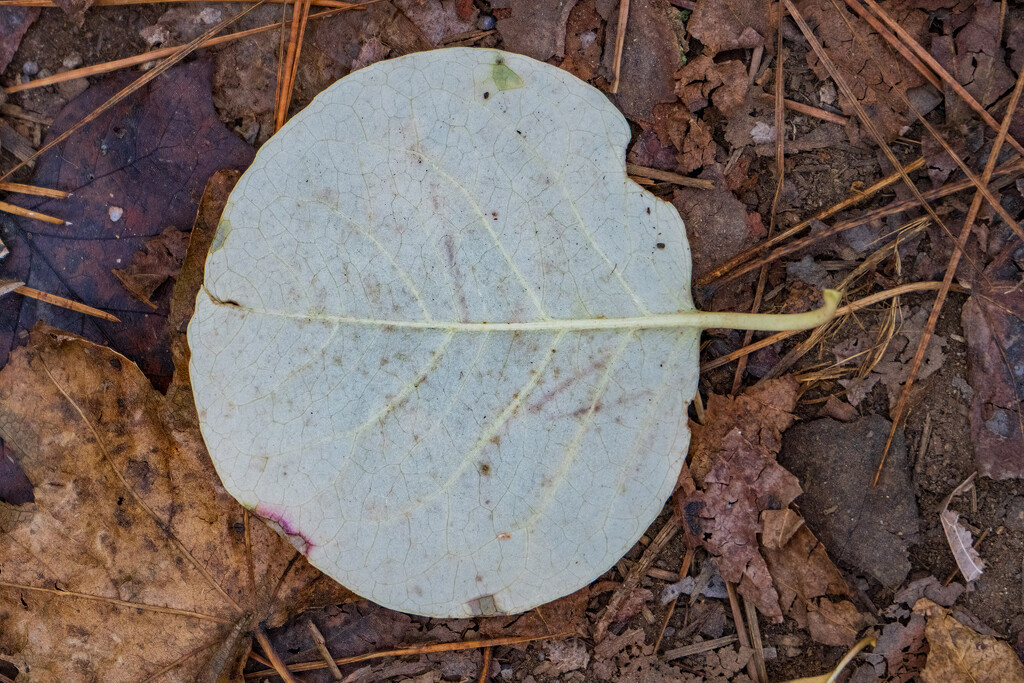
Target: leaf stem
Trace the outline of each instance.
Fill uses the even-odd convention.
[[[842,294],[838,291],[827,289],[823,292],[825,303],[821,308],[798,314],[777,314],[722,312],[710,312],[693,310],[626,318],[551,319],[525,322],[505,322],[495,321],[467,322],[436,320],[407,320],[364,318],[339,315],[252,309],[238,302],[221,300],[207,290],[207,294],[214,305],[230,307],[242,315],[255,312],[261,315],[349,325],[363,325],[390,328],[410,328],[440,330],[452,332],[487,332],[586,331],[695,328],[702,329],[722,328],[767,331],[792,331],[814,328],[831,320],[835,315]]]

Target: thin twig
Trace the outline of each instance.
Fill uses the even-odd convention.
[[[850,121],[848,117],[793,100],[784,98],[783,102],[786,108],[798,113],[814,118],[839,125],[844,126]],[[769,93],[760,93],[764,99],[774,102],[775,96]]]
[[[751,644],[746,629],[740,607],[735,584],[727,581],[726,586],[732,614],[737,632],[737,637],[741,646],[749,648]],[[756,667],[752,658],[747,664],[746,669],[749,677],[756,683],[767,683],[760,681]]]
[[[111,314],[88,305],[46,292],[23,285],[12,290],[16,293],[53,305],[112,322],[122,322],[119,318]]]
[[[262,624],[260,624],[256,629],[254,634],[275,672],[287,683],[299,683],[298,679],[293,675],[287,666],[273,647]]]
[[[670,602],[667,610],[654,646],[654,652],[656,655],[658,651],[668,625],[673,615],[678,602],[678,596]],[[688,546],[685,554],[676,580],[681,581],[688,575],[695,554],[693,548]]]
[[[261,5],[268,0],[259,1],[235,15],[226,19],[178,49],[175,53],[119,91],[81,120],[38,150],[28,159],[21,162],[1,177],[0,181],[6,180],[18,170],[60,144],[134,92],[159,76],[200,47],[204,42]]]
[[[777,57],[774,84],[774,121],[776,150],[776,186],[770,210],[767,236],[770,240],[775,231],[778,206],[785,180],[784,136],[785,132],[784,83],[782,26],[786,10],[781,2],[777,2],[775,19],[777,39],[776,46]],[[750,313],[759,313],[767,280],[768,268],[766,263],[760,270]],[[739,393],[749,356],[743,356],[738,360],[730,393],[734,396]],[[748,345],[753,338],[753,330],[746,330],[742,346]]]
[[[47,223],[61,226],[70,225],[67,221],[39,212],[38,212],[5,202],[0,201],[0,212],[2,212],[22,217],[41,221]]]
[[[852,9],[871,26],[873,30],[889,43],[916,70],[937,90],[942,91],[942,85],[938,76],[915,56],[907,46],[893,35],[872,15],[856,0],[845,0],[846,4]]]
[[[493,652],[493,646],[488,646],[483,648],[483,657],[478,683],[487,683],[490,677],[489,674],[490,665],[492,660]]]
[[[724,264],[698,279],[694,285],[700,287],[705,286],[729,273],[737,266],[750,261],[752,257],[793,236],[810,226],[812,222],[822,220],[867,199],[900,179],[899,173],[894,172],[863,190],[843,200],[832,206],[818,212],[813,216],[795,225],[770,239],[747,250],[730,259]],[[924,167],[925,163],[924,157],[920,157],[903,168],[905,172],[909,173]]]
[[[0,182],[0,191],[59,199],[63,199],[69,197],[71,193],[60,190],[35,186],[21,183]]]
[[[134,56],[70,70],[6,88],[8,94],[56,84],[67,81],[111,72],[135,66],[172,55],[181,47],[174,46],[154,50]],[[284,22],[278,22],[268,25],[211,38],[202,43],[198,48],[207,48],[256,35],[282,27]],[[350,9],[364,9],[360,7],[330,9],[311,15],[309,19],[314,20],[331,16]]]
[[[312,638],[317,649],[327,665],[332,677],[336,681],[342,681],[343,677],[328,648],[324,636],[313,622],[307,616],[306,621],[307,628],[310,632]]]
[[[630,0],[620,0],[618,18],[616,30],[613,65],[613,79],[609,91],[613,94],[617,93],[619,89],[621,65],[622,58],[630,5]]]
[[[494,647],[508,645],[514,645],[542,640],[559,638],[571,635],[571,630],[539,636],[508,637],[483,640],[461,641],[449,643],[439,643],[373,652],[349,657],[335,658],[335,664],[343,665],[387,657],[396,657],[478,649],[485,647]],[[322,661],[312,661],[292,664],[288,667],[291,672],[298,672],[323,669],[327,667]],[[245,678],[261,678],[273,672],[273,670],[262,670],[246,673]]]
[[[927,322],[922,332],[910,369],[891,418],[892,424],[872,485],[876,486],[896,432],[902,425],[913,384],[925,356],[929,342],[935,328],[962,254],[985,196],[979,189],[975,194],[966,216],[956,247],[948,263],[941,287],[938,292]],[[1022,69],[1017,79],[1005,116],[994,141],[982,175],[981,185],[987,186],[993,174],[1000,151],[1005,140],[1024,87],[1024,69]]]
[[[718,649],[737,642],[738,639],[736,635],[730,635],[719,638],[705,641],[673,649],[665,652],[662,659],[666,661],[691,656]]]
[[[40,587],[0,581],[0,587],[15,589],[20,591],[37,592],[64,597],[96,602],[142,612],[151,612],[212,621],[223,624],[232,624],[233,620],[187,610],[140,603],[107,597],[54,588]]]
[[[769,679],[766,671],[765,656],[759,625],[756,608],[752,600],[743,597],[743,605],[750,632],[750,636],[753,652],[753,656],[752,660],[758,673],[758,679],[763,683],[767,683]]]
[[[714,182],[708,179],[688,177],[680,174],[630,163],[626,164],[628,175],[637,176],[693,188],[709,190],[714,188]]]
[[[673,514],[659,531],[652,542],[644,551],[643,555],[629,570],[622,583],[615,589],[605,609],[594,628],[593,635],[595,642],[600,642],[606,634],[607,630],[622,604],[636,588],[657,557],[668,543],[682,527],[682,520],[677,514]]]

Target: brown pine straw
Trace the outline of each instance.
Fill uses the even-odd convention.
[[[694,286],[703,287],[728,274],[730,279],[739,276],[730,272],[739,265],[748,262],[756,255],[783,241],[809,227],[812,222],[822,220],[867,199],[900,179],[899,173],[894,172],[863,190],[821,211],[775,236],[739,254],[697,280]],[[903,168],[908,174],[925,166],[925,159],[921,156]]]
[[[648,167],[630,163],[626,163],[626,168],[629,175],[658,181],[667,182],[683,186],[701,189],[709,190],[714,188],[714,183],[711,179],[693,178],[681,174]]]
[[[945,274],[911,364],[910,371],[892,415],[892,426],[883,451],[872,485],[877,484],[893,440],[897,431],[902,425],[913,384],[923,360],[931,337],[935,328],[962,254],[985,195],[979,189],[975,194],[963,224],[956,248],[950,258]],[[998,157],[1019,102],[1024,85],[1024,68],[1018,76],[1005,116],[994,140],[982,176],[981,185],[987,186],[993,174]]]
[[[726,585],[729,602],[739,642],[742,647],[751,648],[751,643],[744,622],[742,613],[740,607],[738,596],[735,584],[727,581]],[[751,680],[757,683],[767,683],[767,681],[762,681],[752,657],[747,663],[746,668],[747,673]]]
[[[483,649],[483,659],[480,672],[478,679],[478,683],[486,683],[489,679],[489,671],[493,653],[493,646],[488,646]]]
[[[71,193],[55,189],[40,187],[26,184],[18,183],[0,182],[0,191],[46,197],[57,199],[63,199],[69,197]]]
[[[814,35],[809,25],[791,0],[783,0],[789,12],[817,57],[847,100],[855,110],[861,124],[888,159],[890,163],[899,173],[904,183],[933,222],[955,242],[956,238],[943,221],[925,199],[910,177],[904,172],[902,167],[883,137],[823,47]],[[975,271],[980,273],[982,269],[969,257],[965,257]],[[851,32],[855,33],[851,25]]]
[[[673,615],[678,602],[678,596],[670,602],[660,628],[658,637],[654,646],[654,654],[657,655],[666,630]],[[677,580],[681,581],[688,575],[695,553],[693,548],[688,545],[679,571]]]
[[[930,68],[920,61],[904,43],[896,38],[882,25],[880,21],[871,14],[856,0],[845,0],[847,5],[871,26],[873,30],[882,37],[938,91],[942,92],[942,84],[939,78]],[[841,11],[837,5],[837,11]]]
[[[292,98],[295,78],[297,71],[305,29],[309,16],[310,0],[297,0],[293,7],[289,39],[286,52],[283,60],[279,67],[277,98],[275,109],[275,132],[279,131],[285,122]]]
[[[873,0],[863,0],[868,8],[883,21],[914,54],[922,61],[949,87],[979,115],[986,124],[994,130],[999,130],[999,124],[993,116],[947,71],[943,68],[939,62],[896,22]],[[1007,135],[1006,139],[1019,153],[1024,154],[1024,147],[1011,136]],[[848,5],[858,0],[844,0]],[[1013,111],[1012,106],[1008,111]]]
[[[447,643],[439,643],[373,652],[349,657],[336,658],[334,663],[341,665],[389,657],[396,657],[466,650],[519,644],[541,640],[562,638],[572,635],[572,630],[545,635],[533,636],[508,637]],[[312,661],[291,664],[286,667],[292,672],[300,672],[326,668],[326,664],[321,661]],[[244,677],[248,679],[255,679],[276,673],[272,668],[246,673]],[[263,658],[252,657],[258,661]]]
[[[268,0],[260,0],[237,14],[222,21],[195,39],[177,49],[172,55],[122,89],[67,130],[42,147],[30,157],[20,163],[0,177],[0,183],[13,175],[19,169],[36,160],[46,152],[62,143],[95,119],[143,86],[152,81],[200,47],[205,42]]]
[[[849,122],[849,118],[845,116],[838,114],[790,99],[782,99],[786,108],[798,113],[802,114],[828,122],[844,126]],[[760,96],[767,100],[774,100],[774,95],[762,92]]]
[[[55,225],[64,226],[70,224],[64,220],[49,215],[44,213],[38,212],[5,202],[0,200],[0,212],[36,220]]]
[[[621,64],[623,52],[630,5],[630,0],[620,0],[614,48],[613,71],[613,79],[608,92],[614,94],[618,93],[620,81]]]
[[[120,319],[113,315],[82,303],[78,302],[56,295],[45,292],[23,285],[12,290],[16,293],[53,305],[112,322],[121,322]]]
[[[43,87],[81,78],[107,73],[143,64],[156,59],[160,59],[174,54],[181,47],[175,46],[155,50],[130,57],[79,68],[5,88],[7,94]],[[284,21],[212,38],[203,42],[198,48],[208,48],[283,27]],[[309,19],[314,20],[331,16],[349,9],[364,9],[362,5],[349,8],[338,8],[312,14]],[[1,190],[4,184],[0,182]]]
[[[768,683],[769,679],[766,669],[765,654],[759,626],[758,616],[756,607],[753,601],[744,596],[742,601],[748,626],[750,631],[750,637],[753,654],[752,660],[758,673],[758,679],[764,683]]]
[[[757,258],[753,257],[762,250],[758,245],[731,259],[726,265],[733,264],[730,268],[721,267],[699,279],[696,284],[710,283],[714,274],[721,273],[717,279],[716,285],[730,281],[760,267],[764,263],[769,263],[799,251],[818,241],[855,227],[892,215],[904,212],[918,205],[917,199],[895,201],[883,207],[871,211],[859,217],[842,221],[817,233],[780,247],[766,255]],[[944,197],[972,187],[971,179],[962,179],[954,182],[949,182],[939,188],[925,192],[922,196],[927,200]],[[1009,182],[1018,173],[1024,169],[1024,160],[1019,159],[1002,164],[993,174],[1000,177],[999,186]],[[744,256],[747,260],[737,260]]]
[[[1000,201],[972,171],[938,131],[933,127],[901,91],[901,96],[908,107],[914,114],[932,137],[938,141],[945,151],[955,162],[977,191],[981,193],[987,202],[1003,220],[1017,235],[1020,239],[1024,241],[1024,231],[1002,206]]]
[[[682,519],[678,514],[673,513],[656,535],[641,557],[629,570],[623,581],[614,591],[608,603],[593,629],[593,638],[596,644],[601,642],[606,635],[609,627],[620,608],[625,601],[640,584],[640,582],[664,548],[682,528]]]
[[[870,295],[836,309],[836,317],[849,314],[893,297],[916,292],[935,291],[941,288],[941,282],[935,281],[925,281],[902,285]],[[710,361],[701,365],[701,373],[706,372],[728,364],[732,361],[800,333],[800,331],[784,331],[769,336],[730,353]]]
[[[293,676],[287,665],[283,661],[270,642],[264,627],[261,623],[256,629],[254,634],[268,660],[271,662],[274,672],[279,676],[287,683],[299,683],[298,679]]]

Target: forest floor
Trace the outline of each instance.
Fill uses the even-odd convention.
[[[1004,0],[844,0],[631,0],[625,22],[617,0],[382,0],[354,10],[315,0],[298,51],[290,50],[290,25],[218,44],[192,46],[181,61],[111,104],[110,99],[247,4],[208,2],[123,4],[67,0],[41,7],[0,5],[0,318],[0,665],[0,680],[268,680],[573,682],[776,681],[825,674],[863,637],[875,637],[839,678],[848,681],[1024,680],[1024,230],[1024,111],[1018,105],[1024,69],[1024,8]],[[524,615],[450,620],[405,615],[357,598],[322,576],[222,492],[199,436],[184,366],[184,335],[212,231],[235,180],[276,127],[336,80],[380,60],[453,45],[498,48],[557,65],[606,93],[630,123],[629,174],[681,213],[692,252],[695,303],[701,309],[794,313],[816,308],[823,288],[840,289],[846,309],[828,326],[789,335],[710,330],[702,337],[700,393],[689,411],[693,440],[676,492],[639,544],[594,584]],[[293,12],[268,2],[217,35],[272,25]],[[237,611],[204,608],[210,579]],[[180,570],[182,554],[198,558],[194,576]],[[188,516],[212,520],[200,539]],[[142,370],[134,380],[121,370],[121,358]],[[273,591],[252,577],[279,576]],[[277,86],[293,67],[293,88]]]

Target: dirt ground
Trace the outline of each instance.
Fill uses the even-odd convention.
[[[849,589],[796,600],[796,605],[829,598],[852,606],[857,637],[895,623],[910,630],[912,603],[895,617],[891,610],[910,583],[929,577],[964,585],[964,592],[944,607],[977,637],[993,636],[1024,658],[1024,484],[1020,478],[977,476],[976,486],[952,502],[985,565],[980,578],[965,585],[939,516],[950,493],[980,468],[971,410],[984,386],[970,368],[979,362],[965,308],[983,287],[979,270],[1003,264],[998,280],[1020,283],[1021,246],[990,209],[981,210],[984,237],[972,237],[935,331],[942,350],[929,351],[927,371],[913,386],[902,432],[916,518],[903,543],[909,568],[897,585],[885,585],[870,567],[841,558],[825,539],[832,531],[811,524],[832,508],[808,509],[806,495],[792,502],[834,562]],[[679,208],[691,232],[696,276],[766,238],[778,178],[774,142],[751,139],[751,127],[771,124],[776,30],[768,18],[769,4],[721,0],[722,12],[700,9],[706,0],[647,0],[633,3],[622,77],[640,82],[611,97],[630,120],[634,133],[629,162],[691,177],[715,178],[714,212],[737,220],[687,213],[700,189],[651,180],[648,189]],[[670,609],[663,595],[692,549],[689,576],[722,581],[733,561],[685,521],[617,609],[602,641],[593,632],[659,530],[687,508],[683,473],[680,489],[638,545],[585,592],[550,605],[548,630],[563,625],[571,634],[547,641],[447,652],[429,652],[341,666],[344,681],[676,681],[747,681],[755,675],[750,649],[731,643],[695,655],[664,658],[665,652],[737,633],[731,600],[710,590],[695,599],[683,593]],[[525,52],[567,69],[608,92],[618,4],[609,0],[577,0],[559,14],[541,2],[396,0],[362,13],[345,13],[310,24],[298,69],[292,114],[353,67],[429,47],[473,45]],[[874,415],[889,420],[933,301],[935,290],[888,299],[849,316],[780,375],[795,380],[795,424],[803,426],[837,416],[836,431]],[[776,218],[776,232],[848,199],[894,170],[822,67],[794,22],[785,20],[784,97],[850,121],[844,127],[798,111],[786,111],[785,181]],[[91,7],[78,16],[47,6],[29,28],[0,78],[4,88],[83,65],[93,65],[187,42],[214,23],[204,11],[231,17],[244,4],[198,3]],[[318,608],[269,630],[270,642],[289,663],[319,659],[305,621],[317,623],[334,658],[431,643],[539,634],[528,618],[443,621],[402,615],[359,601]],[[279,32],[196,52],[185,63],[209,65],[212,104],[221,123],[238,141],[256,148],[271,135]],[[819,288],[836,284],[922,211],[913,208],[815,242],[766,266],[762,311],[790,312],[812,308]],[[769,681],[824,674],[838,663],[856,638],[831,639],[808,629],[806,613],[782,605],[778,620],[761,614],[758,625]],[[918,280],[941,281],[952,250],[950,238],[933,224],[916,233],[851,284],[847,301]],[[902,164],[924,154],[929,167],[912,175],[922,193],[961,176],[928,179],[942,157],[921,142],[930,135],[908,110],[858,81],[854,88]],[[967,48],[968,36],[985,28],[991,2],[891,2],[882,3],[915,34]],[[1,119],[36,148],[45,141],[49,127],[76,98],[112,75],[7,94]],[[953,116],[953,91],[932,89],[936,102],[927,115],[980,175],[994,133],[963,113]],[[159,390],[167,389],[172,347],[163,332],[122,343],[78,322],[70,331],[111,346],[140,365]],[[984,103],[1000,121],[1024,50],[1024,12],[1012,7],[1001,15],[995,46],[976,52],[1006,66],[1009,82]],[[902,650],[923,653],[904,668],[859,656],[841,680],[902,681],[918,678],[930,647],[922,629]],[[758,272],[694,289],[702,308],[750,310],[758,278]],[[799,335],[749,354],[739,393],[778,380],[765,378],[805,336]],[[733,419],[710,401],[734,395],[735,362],[703,373],[699,389],[709,415],[690,409],[693,421]],[[810,227],[810,233],[914,196],[897,182]],[[858,50],[832,38],[834,28],[818,14],[829,3],[801,2],[844,74],[854,74]],[[7,296],[0,323],[10,350],[25,346],[32,319]],[[712,330],[704,337],[701,359],[705,364],[745,346],[744,333]],[[761,453],[797,472],[817,455],[792,443],[781,429],[777,447]],[[973,191],[931,203],[953,232],[959,231]],[[177,272],[156,284],[152,317],[138,324],[164,327]],[[0,642],[0,680],[49,680],[18,669],[19,657]],[[1003,206],[1019,223],[1024,206],[1019,179],[1000,188]],[[863,355],[838,363],[880,336],[890,342],[871,369],[860,366]],[[16,219],[0,214],[3,238],[13,254],[26,245]],[[1020,318],[1001,348],[1008,366],[1021,367]],[[229,31],[275,22],[282,12],[277,5],[261,7]],[[690,486],[712,506],[708,474],[692,462]],[[47,161],[41,160],[7,180],[41,185]],[[192,216],[198,208],[205,178],[180,193]],[[243,665],[252,679],[265,680],[266,660],[250,658]],[[922,89],[912,68],[902,63],[903,91]],[[0,277],[30,281],[23,267],[0,264]],[[871,480],[842,483],[850,497],[871,489]],[[742,603],[754,604],[765,593],[741,584]],[[20,160],[0,144],[0,172]],[[140,246],[167,226],[154,217],[153,229],[138,236]],[[326,669],[299,674],[306,681],[332,680]],[[976,680],[987,680],[984,665],[972,664]],[[805,493],[826,483],[801,479]],[[745,27],[761,40],[737,40]],[[931,674],[964,680],[939,668]],[[754,55],[762,61],[748,80]],[[66,173],[46,171],[54,183]],[[862,453],[873,464],[881,452]]]

